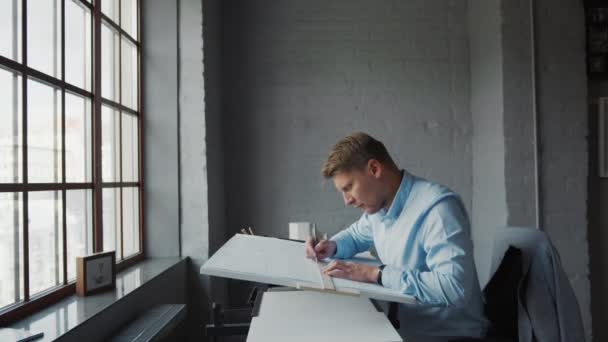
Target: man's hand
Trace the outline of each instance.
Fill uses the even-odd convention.
[[[379,269],[377,266],[373,266],[355,263],[351,263],[338,260],[334,260],[324,269],[324,273],[334,277],[348,279],[356,281],[372,283],[376,283],[379,275]]]
[[[315,245],[314,246],[311,238],[307,238],[305,243],[305,247],[306,257],[311,258],[324,259],[330,257],[334,255],[336,251],[336,242],[329,240],[322,240]]]

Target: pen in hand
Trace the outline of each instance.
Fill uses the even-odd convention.
[[[314,223],[313,222],[311,229],[311,239],[313,250],[313,260],[318,263],[318,259],[317,254],[315,248],[317,244],[316,228],[316,224]]]
[[[315,227],[311,227],[309,235],[306,240],[305,245],[305,251],[306,257],[312,259],[316,261],[330,257],[334,255],[336,250],[336,244],[334,241],[328,240],[327,234],[323,234],[322,238],[320,237],[318,232]]]

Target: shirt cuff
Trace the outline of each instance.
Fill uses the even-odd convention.
[[[336,243],[336,251],[333,258],[342,259],[348,258],[352,256],[349,251],[352,251],[353,247],[350,244],[349,236],[346,234],[341,234],[344,232],[341,232],[336,235],[330,239]]]
[[[384,287],[395,289],[399,289],[401,284],[401,279],[404,274],[404,272],[388,265],[383,268],[382,274],[382,283]]]

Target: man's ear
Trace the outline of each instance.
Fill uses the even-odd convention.
[[[382,174],[383,170],[383,166],[382,165],[378,160],[374,159],[370,159],[368,162],[368,169],[371,174],[374,178],[380,178]]]

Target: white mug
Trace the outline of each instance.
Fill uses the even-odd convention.
[[[305,240],[310,236],[312,225],[312,223],[308,222],[290,222],[289,225],[289,239],[298,240]]]

